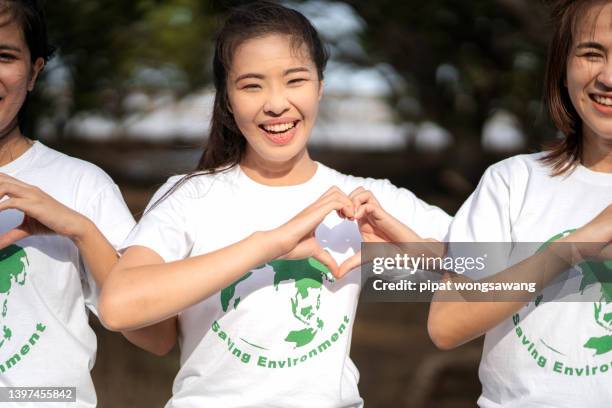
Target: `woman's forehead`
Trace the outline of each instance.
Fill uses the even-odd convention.
[[[20,47],[25,44],[24,36],[21,28],[13,14],[10,10],[6,8],[2,9],[2,6],[0,6],[0,43],[5,44],[9,43],[15,46],[19,46]]]
[[[574,42],[593,41],[604,41],[612,39],[612,2],[607,2],[604,4],[595,4],[587,8],[581,14],[577,16],[574,27]]]
[[[311,67],[314,65],[305,44],[296,44],[290,36],[279,34],[273,34],[260,37],[249,39],[241,43],[236,49],[233,55],[231,67],[231,71],[235,72],[246,70],[264,70],[295,65],[300,65]]]

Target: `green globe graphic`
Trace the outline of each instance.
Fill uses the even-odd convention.
[[[595,322],[609,334],[599,337],[590,337],[584,345],[585,348],[594,349],[596,355],[605,354],[612,350],[612,319],[612,261],[609,260],[604,262],[584,262],[579,265],[583,276],[580,285],[580,290],[583,291],[590,285],[601,284],[601,297],[599,301],[594,303],[594,316]]]
[[[599,300],[593,303],[593,317],[598,326],[602,328],[602,336],[588,338],[583,347],[594,350],[596,355],[601,355],[612,351],[612,260],[604,261],[586,261],[576,265],[581,272],[581,279],[579,287],[580,293],[584,293],[586,289],[594,285],[600,285],[600,291],[601,295]],[[550,243],[568,235],[575,230],[568,230],[554,236],[547,241],[538,250],[545,248]],[[542,294],[536,298],[535,302],[536,308],[542,300]]]
[[[27,256],[24,250],[20,247],[16,245],[12,245],[0,250],[0,293],[1,315],[0,324],[2,328],[2,332],[0,335],[0,350],[5,343],[11,339],[12,335],[12,330],[4,323],[9,311],[9,298],[11,291],[15,284],[21,286],[25,285],[26,275]]]
[[[295,348],[302,347],[310,343],[325,324],[318,315],[321,305],[321,294],[323,286],[323,278],[331,282],[333,279],[328,269],[322,264],[313,258],[298,260],[279,260],[273,261],[268,264],[273,270],[273,286],[278,289],[280,283],[288,281],[293,282],[295,291],[293,296],[287,300],[287,307],[291,307],[291,313],[295,320],[296,328],[286,333],[284,338],[285,342],[292,343]],[[222,290],[220,295],[222,309],[225,313],[232,307],[236,309],[241,300],[236,295],[236,288],[243,282],[250,278],[254,272],[250,271],[235,282]],[[256,269],[263,269],[264,265]]]

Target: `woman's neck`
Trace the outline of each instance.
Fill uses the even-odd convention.
[[[255,181],[261,184],[273,186],[284,186],[295,185],[304,183],[314,176],[317,166],[315,162],[310,158],[306,150],[290,160],[285,162],[280,162],[268,161],[247,150],[245,158],[240,164],[241,168],[246,175]]]
[[[31,140],[22,135],[18,127],[16,127],[7,134],[0,138],[0,167],[9,164],[27,151],[33,143]]]
[[[612,140],[595,135],[586,129],[583,133],[583,139],[582,164],[587,168],[594,171],[608,173],[612,173]]]

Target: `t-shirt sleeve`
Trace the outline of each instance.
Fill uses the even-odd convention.
[[[97,181],[98,191],[93,194],[85,204],[82,211],[97,227],[115,249],[118,249],[133,227],[135,223],[134,218],[127,207],[118,187],[108,176],[104,175],[104,177],[97,177]],[[84,293],[85,305],[97,315],[97,304],[100,288],[98,288],[93,277],[82,260],[81,261],[83,270],[87,272],[83,277],[84,281],[82,283]]]
[[[176,184],[181,179],[177,177],[172,177],[155,193],[141,219],[122,245],[123,251],[131,246],[144,246],[154,251],[167,262],[183,259],[189,256],[195,240],[195,229],[193,220],[190,216],[191,208],[194,198],[189,185],[191,181],[187,181],[166,195]]]
[[[99,193],[92,197],[88,204],[87,215],[94,223],[115,249],[119,248],[135,224],[134,219],[127,206],[117,185],[113,183],[103,187]]]
[[[448,250],[451,257],[469,256],[473,257],[486,255],[486,270],[472,277],[476,279],[498,272],[508,266],[512,237],[512,215],[513,209],[517,205],[512,203],[512,193],[515,189],[516,179],[522,171],[510,161],[505,161],[489,167],[485,172],[475,190],[461,207],[455,216],[449,229],[448,239],[449,245]]]
[[[486,170],[477,187],[460,208],[450,226],[448,235],[449,241],[466,242],[511,242],[510,203],[510,186],[509,181],[503,172],[493,166]]]
[[[436,206],[430,205],[418,198],[410,191],[404,188],[399,188],[395,186],[387,180],[379,180],[369,188],[383,207],[383,208],[403,223],[413,229],[417,234],[423,238],[432,238],[441,241],[445,239],[452,218],[444,211]]]

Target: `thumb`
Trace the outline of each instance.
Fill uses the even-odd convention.
[[[347,259],[340,265],[337,278],[339,279],[346,275],[350,271],[358,267],[362,264],[361,250]]]
[[[0,235],[0,249],[3,249],[18,241],[27,237],[31,235],[28,231],[24,229],[20,226]]]
[[[324,249],[317,244],[317,247],[312,256],[315,259],[327,267],[334,277],[338,279],[338,272],[339,268],[337,263],[333,257]]]

